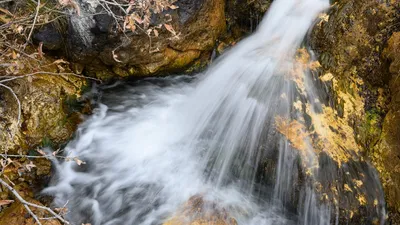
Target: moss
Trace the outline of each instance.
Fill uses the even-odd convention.
[[[380,137],[382,130],[382,121],[383,119],[380,111],[376,109],[372,109],[368,111],[367,111],[365,115],[365,118],[360,126],[356,128],[356,132],[358,135],[357,139],[358,139],[363,148],[370,152],[375,145],[378,141]]]
[[[114,66],[112,69],[114,73],[121,77],[127,77],[131,74],[129,72],[122,68],[117,66]]]
[[[175,70],[180,68],[184,68],[186,67],[200,56],[200,51],[188,51],[181,54],[178,54],[171,64],[169,65],[172,70]]]
[[[55,147],[55,145],[53,141],[48,137],[46,136],[45,138],[44,136],[41,142],[40,146],[45,147],[51,147],[51,148]]]

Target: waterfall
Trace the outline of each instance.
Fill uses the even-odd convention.
[[[67,158],[83,160],[86,164],[77,165],[76,160],[59,162],[55,160],[56,174],[50,186],[43,192],[55,197],[54,204],[60,207],[66,205],[68,209],[67,219],[74,224],[90,223],[94,225],[105,224],[149,225],[165,223],[176,214],[189,199],[196,195],[215,205],[211,208],[220,208],[238,223],[243,225],[294,224],[313,225],[339,223],[339,204],[334,203],[339,199],[326,195],[332,201],[324,201],[321,191],[330,180],[340,179],[334,171],[340,171],[354,178],[361,170],[372,183],[367,192],[372,199],[364,199],[368,202],[374,202],[376,211],[371,213],[383,223],[384,203],[381,188],[373,170],[365,163],[360,166],[349,163],[339,168],[333,159],[338,153],[326,154],[324,159],[316,152],[312,137],[304,126],[310,119],[305,114],[315,115],[312,119],[314,123],[319,123],[318,115],[324,108],[308,65],[311,57],[307,57],[307,51],[299,49],[307,32],[320,12],[328,8],[329,0],[276,0],[254,34],[239,43],[216,60],[205,72],[194,77],[181,76],[164,78],[150,78],[135,83],[103,88],[103,96],[94,114],[81,125],[75,137],[64,149]],[[292,128],[296,128],[295,136],[290,134]]]

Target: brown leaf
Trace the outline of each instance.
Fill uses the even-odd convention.
[[[173,5],[169,5],[171,6],[167,6],[171,9],[176,9],[180,7]]]
[[[74,8],[78,16],[82,15],[81,14],[80,8],[78,4],[75,0],[59,0],[59,4],[63,6],[66,6]]]
[[[60,149],[58,149],[51,154],[54,156],[56,156],[60,151]]]
[[[73,158],[73,159],[79,166],[83,164],[87,164],[85,162],[76,157]]]
[[[173,25],[165,24],[164,25],[164,26],[168,31],[174,35],[176,35],[176,33],[172,26]]]
[[[131,15],[131,16],[138,24],[142,24],[143,22],[143,21],[138,15],[134,14]]]
[[[8,205],[14,202],[14,200],[0,200],[0,206],[7,205]]]
[[[17,53],[14,51],[12,51],[12,59],[17,59],[18,57]]]
[[[155,37],[158,37],[159,36],[159,32],[155,29],[153,30]]]
[[[39,149],[35,150],[42,155],[45,156],[46,154],[43,150]]]
[[[30,173],[32,169],[32,168],[36,167],[36,164],[35,166],[31,160],[30,163],[25,165],[25,167]]]

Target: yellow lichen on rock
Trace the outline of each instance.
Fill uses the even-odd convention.
[[[279,116],[275,118],[276,127],[278,131],[286,137],[291,143],[293,147],[302,152],[307,151],[307,144],[306,144],[309,137],[309,133],[306,130],[305,126],[301,123],[299,121],[295,120],[290,121]]]
[[[318,136],[314,141],[314,147],[317,151],[326,153],[340,165],[347,162],[355,156],[357,156],[360,149],[354,137],[354,131],[352,127],[348,125],[347,120],[338,116],[332,108],[324,106],[322,113],[316,113],[311,110],[311,106],[307,104],[307,112],[311,117],[314,130],[312,131]]]

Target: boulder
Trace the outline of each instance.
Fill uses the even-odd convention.
[[[163,224],[164,225],[238,225],[235,219],[229,216],[226,210],[218,206],[218,204],[214,202],[207,200],[200,195],[195,195],[190,198],[185,204],[180,212]]]
[[[338,116],[344,119],[354,130],[354,137],[361,148],[360,156],[367,155],[367,160],[371,160],[373,164],[378,171],[384,190],[389,213],[389,221],[393,224],[400,223],[399,216],[399,172],[398,168],[400,151],[398,139],[400,140],[398,129],[394,124],[398,123],[398,88],[399,84],[396,78],[398,74],[398,46],[394,37],[388,41],[394,31],[399,30],[399,16],[398,11],[400,6],[398,1],[381,2],[364,0],[340,0],[335,2],[326,14],[321,14],[320,19],[310,36],[310,42],[313,49],[317,54],[319,62],[322,66],[321,75],[332,74],[332,81],[329,87],[330,93],[329,101],[337,112]]]
[[[115,31],[115,20],[106,14],[91,17],[84,14],[99,12],[100,8],[94,8],[87,3],[81,2],[81,16],[77,15],[70,17],[67,39],[69,54],[72,61],[85,65],[88,73],[95,76],[101,76],[101,71],[105,66],[108,71],[122,77],[129,76],[145,76],[175,72],[180,72],[194,64],[199,66],[208,60],[219,36],[225,31],[225,0],[180,0],[176,4],[179,8],[164,13],[160,15],[155,15],[151,22],[157,25],[157,19],[168,13],[172,18],[171,25],[177,34],[167,31],[165,26],[158,29],[159,36],[152,35],[149,36],[138,28],[137,31],[124,33],[119,31]]]

